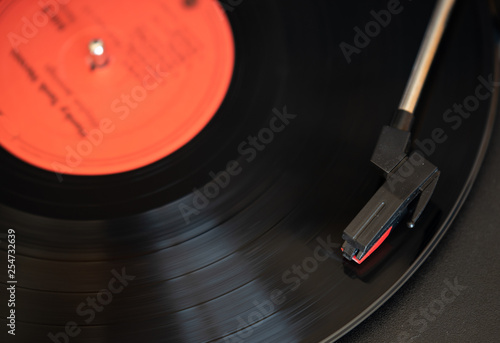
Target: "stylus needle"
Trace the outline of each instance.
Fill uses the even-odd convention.
[[[410,131],[414,120],[414,111],[416,107],[426,79],[438,48],[454,5],[456,0],[439,0],[434,10],[416,59],[401,102],[391,125],[383,128],[371,160],[377,167],[383,171],[386,181],[347,227],[342,236],[345,241],[342,247],[343,254],[346,259],[361,263],[378,248],[392,230],[408,212],[408,206],[418,199],[408,226],[412,229],[431,198],[438,181],[440,173],[438,168],[417,152],[408,153],[411,137]]]

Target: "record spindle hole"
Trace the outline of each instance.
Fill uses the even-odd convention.
[[[109,58],[106,51],[104,41],[101,39],[94,39],[90,41],[90,42],[88,47],[91,59],[90,60],[91,69],[93,70],[97,68],[101,68],[107,65],[109,61]]]

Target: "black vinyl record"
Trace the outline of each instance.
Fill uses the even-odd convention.
[[[374,14],[387,9],[388,1],[325,1],[244,0],[232,5],[222,0],[235,37],[236,63],[230,88],[214,118],[199,135],[175,153],[144,168],[108,176],[85,176],[63,175],[63,182],[53,173],[33,167],[0,148],[0,203],[1,261],[7,261],[7,233],[10,228],[16,231],[16,342],[178,342],[323,342],[336,340],[377,309],[412,275],[441,239],[468,194],[487,145],[495,108],[493,23],[486,1],[458,0],[418,105],[412,144],[442,171],[433,199],[414,229],[399,225],[380,248],[362,266],[344,260],[340,251],[343,230],[380,186],[382,179],[369,161],[382,127],[390,122],[405,87],[436,1],[401,1],[397,10],[366,39],[362,48],[355,46],[357,32],[376,20]],[[0,263],[2,336],[7,337],[7,262]],[[86,301],[96,297],[102,306],[92,307]],[[473,97],[481,84],[484,100]],[[345,43],[356,49],[346,55]],[[453,106],[462,106],[462,114]]]

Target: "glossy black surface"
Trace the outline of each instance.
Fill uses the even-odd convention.
[[[470,180],[483,137],[490,126],[488,120],[490,101],[486,100],[456,129],[443,120],[443,112],[475,93],[479,75],[487,79],[493,70],[493,34],[486,1],[459,0],[418,108],[415,138],[428,139],[435,128],[441,128],[449,138],[427,157],[443,171],[433,199],[415,229],[396,228],[381,249],[360,267],[342,261],[339,249],[343,230],[383,181],[369,161],[381,127],[389,123],[401,96],[434,3],[401,1],[404,8],[348,65],[338,45],[343,41],[352,44],[355,26],[363,26],[373,19],[369,11],[387,9],[387,1],[245,1],[228,12],[236,39],[237,65],[228,96],[214,119],[201,134],[174,155],[141,170],[107,177],[65,177],[61,184],[54,174],[35,169],[0,150],[0,228],[3,235],[9,227],[17,230],[17,342],[50,342],[46,334],[62,331],[67,321],[75,321],[83,331],[69,342],[315,342],[339,337],[387,299],[414,270],[445,231]],[[223,171],[230,160],[238,160],[242,171],[187,224],[179,211],[179,204],[192,205],[194,188],[201,189],[211,180],[210,172]],[[136,278],[88,324],[75,312],[79,304],[108,286],[112,269],[123,270]],[[282,112],[284,107],[297,117],[251,160],[238,152],[238,146],[270,124],[274,108]],[[298,279],[292,279],[292,268],[327,252],[317,239],[336,247],[326,260]],[[278,304],[269,305],[274,290],[283,291]],[[5,283],[1,284],[0,304],[6,303]],[[2,238],[0,260],[6,261],[6,245]],[[6,275],[6,263],[0,263],[0,275]],[[6,306],[0,306],[1,318],[6,318]]]

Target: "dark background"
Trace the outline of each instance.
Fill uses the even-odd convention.
[[[455,222],[436,249],[423,265],[397,293],[369,318],[340,340],[341,343],[354,342],[498,342],[500,338],[500,179],[500,121],[497,115],[493,136],[482,167],[470,194]],[[433,301],[441,299],[441,293],[445,287],[445,278],[453,282],[456,276],[460,285],[468,287],[451,303],[446,305],[440,314],[434,316],[435,320],[426,320],[427,327],[422,324],[416,325],[409,322],[412,316],[417,320],[424,319],[419,310],[428,308]]]

